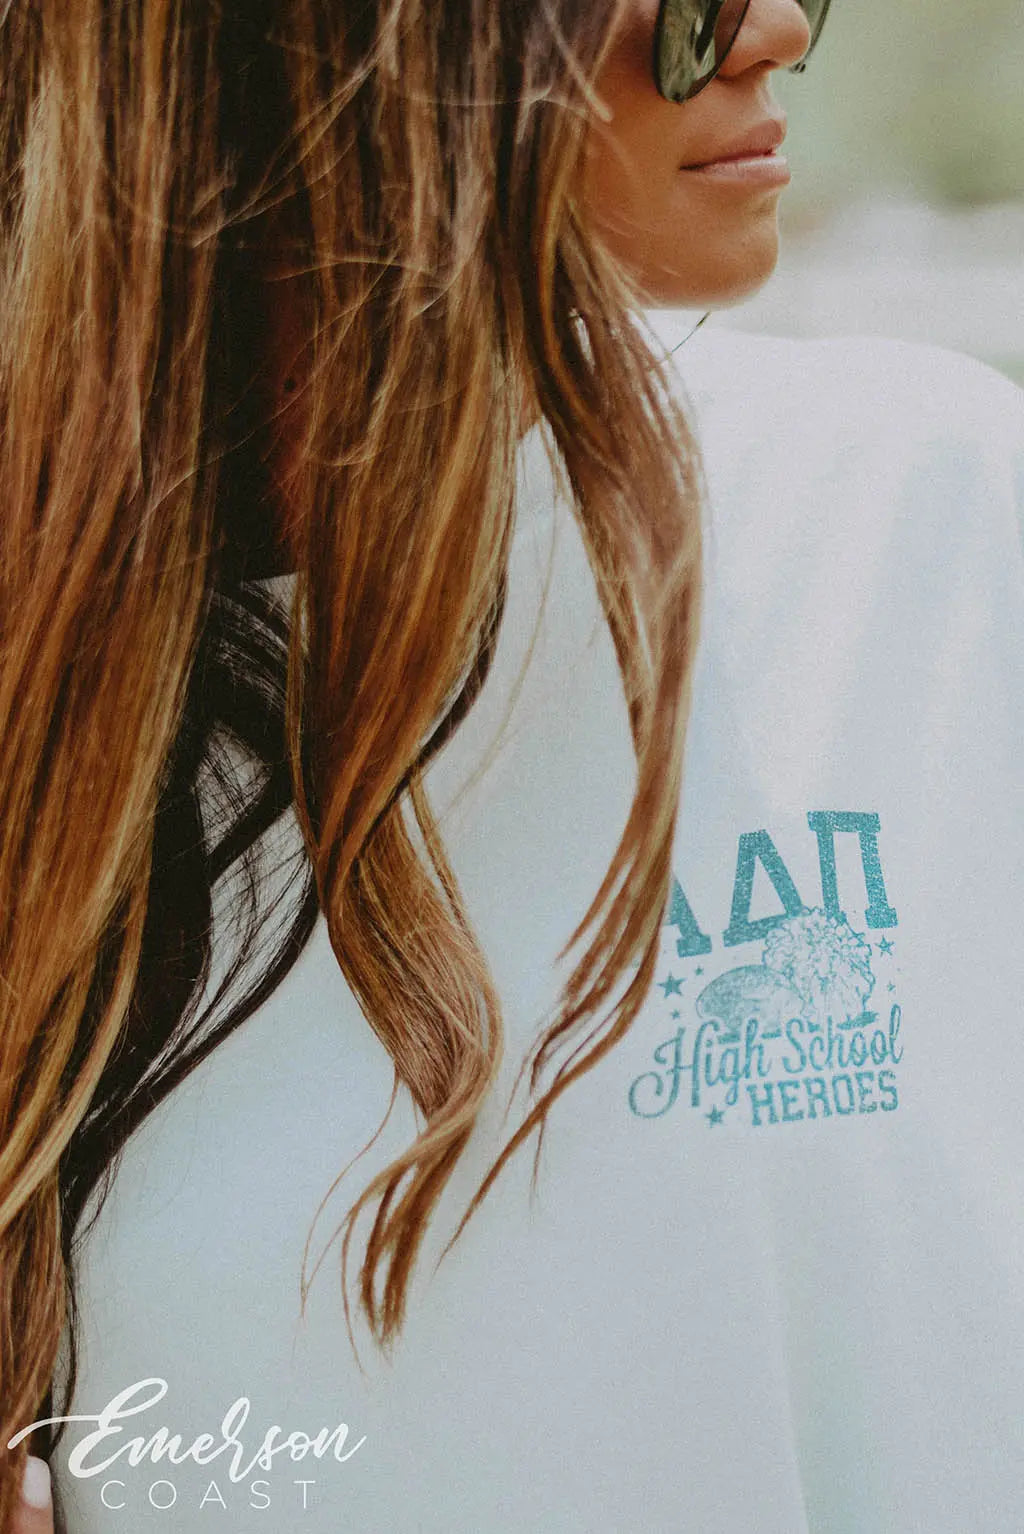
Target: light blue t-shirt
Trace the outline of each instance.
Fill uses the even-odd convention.
[[[557,996],[558,953],[597,890],[627,816],[633,761],[618,672],[574,523],[553,486],[538,427],[522,443],[512,589],[495,671],[469,721],[430,775],[455,867],[506,1007],[503,1077],[431,1225],[394,1363],[380,1363],[357,1316],[362,1377],[349,1351],[334,1243],[298,1319],[302,1249],[322,1195],[378,1126],[391,1096],[392,1064],[341,979],[322,923],[285,984],[137,1133],[81,1261],[82,1365],[73,1411],[95,1417],[115,1397],[141,1408],[69,1470],[68,1456],[97,1424],[71,1423],[54,1469],[74,1534],[145,1530],[389,1534],[929,1534],[1019,1530],[1024,1506],[1024,771],[1024,567],[1016,519],[1024,503],[1024,396],[984,366],[934,349],[874,341],[788,342],[703,330],[676,357],[699,425],[707,476],[705,608],[673,878],[654,990],[628,1035],[551,1110],[532,1203],[532,1140],[514,1157],[435,1274],[433,1264],[482,1176],[522,1116],[523,1095],[503,1123],[506,1091]],[[418,1124],[404,1093],[378,1143],[344,1178],[315,1224],[314,1259],[372,1173],[411,1141]],[[175,1464],[150,1441],[162,1426],[182,1438]]]

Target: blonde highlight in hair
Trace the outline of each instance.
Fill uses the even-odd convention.
[[[213,242],[172,243],[165,231],[195,221],[188,189],[174,170],[183,129],[209,158],[216,137],[208,103],[175,74],[181,24],[169,3],[112,11],[110,35],[102,36],[97,7],[46,0],[6,8],[2,33],[2,249],[0,253],[0,506],[0,1123],[0,1420],[6,1465],[0,1488],[0,1528],[9,1528],[23,1451],[8,1457],[6,1440],[34,1411],[52,1369],[65,1307],[57,1185],[57,1164],[119,1035],[137,969],[147,902],[151,833],[163,762],[172,744],[203,606],[215,483],[198,472],[203,423],[202,379],[215,250]],[[119,52],[135,62],[121,93],[110,62]],[[106,1005],[89,1017],[88,1000],[102,965]]]
[[[258,531],[239,510],[238,482],[266,445],[266,427],[230,445],[222,361],[236,343],[245,263],[274,229],[275,251],[302,303],[301,386],[285,410],[302,438],[280,486],[297,576],[287,655],[286,766],[317,895],[339,965],[425,1123],[415,1142],[372,1181],[346,1215],[342,1273],[358,1213],[377,1205],[359,1280],[360,1304],[381,1347],[397,1337],[423,1232],[491,1090],[502,1054],[501,1006],[424,789],[424,765],[457,728],[483,683],[500,618],[515,511],[515,466],[524,397],[550,424],[619,659],[637,759],[636,798],[607,876],[565,951],[580,950],[557,1016],[532,1059],[531,1090],[558,1048],[591,1026],[481,1183],[459,1231],[510,1156],[565,1089],[623,1036],[650,986],[667,893],[700,601],[699,469],[686,420],[634,319],[639,294],[588,228],[578,194],[595,78],[622,6],[608,1],[383,0],[358,6],[308,0],[234,6],[209,0],[12,0],[0,23],[2,216],[0,650],[0,1008],[0,1423],[6,1440],[34,1415],[52,1376],[72,1278],[60,1196],[101,1084],[116,1103],[118,1062],[130,1057],[158,887],[153,841],[201,675],[196,667],[233,560]],[[274,82],[273,104],[252,147],[226,99],[243,59]],[[0,1487],[0,1532],[9,1529],[24,1448],[5,1457]]]

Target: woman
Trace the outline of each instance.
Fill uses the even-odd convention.
[[[1024,1404],[1024,1329],[1014,1281],[1024,1236],[1012,1189],[1021,1044],[1009,1011],[1023,978],[1012,918],[1021,833],[1016,665],[1024,590],[1013,519],[1024,430],[1017,391],[974,364],[902,347],[695,340],[685,360],[708,486],[704,497],[682,393],[632,323],[642,305],[729,302],[758,286],[775,262],[781,128],[769,76],[804,57],[822,12],[780,0],[720,8],[712,55],[672,45],[688,14],[644,6],[346,8],[300,0],[255,11],[65,2],[8,8],[4,388],[5,595],[4,874],[4,1353],[7,1522],[46,1529],[49,1512],[13,1505],[31,1421],[73,1415],[53,1457],[69,1530],[205,1526],[322,1529],[891,1529],[1013,1526],[1021,1468],[1006,1424]],[[578,1044],[510,1140],[499,1110],[516,1067],[533,1053],[531,1084],[565,1045]],[[514,1150],[568,1086],[533,1202]],[[80,1306],[76,1382],[54,1358],[73,1258]],[[335,1283],[338,1225],[364,1247],[356,1311]],[[288,698],[280,685],[288,625],[275,593],[292,593]],[[97,1218],[94,1195],[121,1148],[117,1178]],[[355,1369],[344,1319],[367,1340]]]

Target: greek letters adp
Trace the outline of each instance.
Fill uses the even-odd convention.
[[[813,810],[807,814],[808,835],[815,837],[820,887],[807,905],[768,829],[740,834],[728,921],[716,943],[678,879],[674,879],[662,932],[661,970],[650,1005],[663,1029],[648,1068],[630,1082],[627,1097],[630,1112],[643,1120],[681,1112],[698,1116],[710,1130],[729,1122],[761,1131],[807,1121],[836,1121],[853,1116],[894,1113],[899,1107],[899,1069],[903,1056],[902,1011],[897,992],[897,911],[890,902],[884,873],[880,817],[873,812]],[[752,919],[752,898],[758,865],[778,898],[778,912]],[[860,872],[841,889],[836,852],[838,837],[855,838]]]

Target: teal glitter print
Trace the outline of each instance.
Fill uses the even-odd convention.
[[[763,829],[739,837],[730,922],[722,936],[722,950],[756,944],[756,954],[711,976],[713,945],[703,931],[679,880],[675,879],[664,925],[666,973],[657,983],[644,1018],[660,1030],[648,1067],[629,1083],[628,1108],[638,1119],[660,1118],[673,1111],[698,1115],[710,1129],[729,1122],[754,1129],[896,1111],[899,1105],[898,1076],[903,1053],[902,1009],[896,994],[896,943],[889,934],[899,921],[886,893],[879,846],[880,819],[876,814],[814,811],[806,819],[817,838],[822,904],[807,908],[772,839]],[[865,903],[859,902],[865,928],[859,931],[840,904],[835,849],[835,835],[846,832],[858,837]],[[750,920],[755,862],[760,861],[782,908],[773,916]]]

